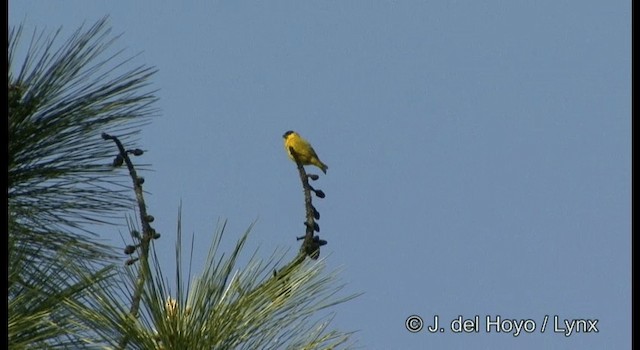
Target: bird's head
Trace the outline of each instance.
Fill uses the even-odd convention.
[[[295,134],[295,132],[290,130],[288,131],[283,134],[283,138],[286,139],[289,135],[294,134]]]

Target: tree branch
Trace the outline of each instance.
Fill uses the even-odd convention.
[[[104,140],[112,140],[117,146],[119,153],[114,160],[113,166],[120,166],[124,162],[127,166],[131,178],[133,182],[133,186],[139,210],[142,229],[142,236],[139,243],[135,246],[127,246],[124,252],[130,255],[138,248],[140,247],[139,258],[132,258],[127,261],[128,266],[139,260],[140,262],[138,276],[132,297],[132,304],[129,312],[133,319],[137,318],[144,289],[145,282],[150,275],[150,270],[148,261],[149,257],[150,243],[152,239],[157,239],[161,236],[151,227],[151,223],[154,219],[147,212],[142,186],[144,179],[138,176],[129,154],[133,154],[136,156],[142,155],[143,151],[139,149],[130,150],[126,150],[118,138],[105,133],[101,133]],[[130,340],[125,336],[120,342],[118,348],[123,350]]]
[[[316,221],[320,219],[320,214],[313,205],[311,193],[313,191],[317,197],[324,199],[325,195],[323,191],[314,189],[309,183],[309,179],[316,181],[320,176],[313,174],[307,174],[303,166],[299,160],[292,146],[288,148],[297,166],[304,191],[306,219],[304,223],[306,227],[305,234],[303,237],[299,237],[298,240],[303,240],[299,255],[300,253],[310,257],[315,260],[319,257],[320,251],[320,247],[327,244],[327,241],[320,239],[319,235],[315,235],[314,232],[319,232],[320,228]]]

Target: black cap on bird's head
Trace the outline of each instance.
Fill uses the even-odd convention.
[[[285,138],[285,139],[291,134],[295,132],[291,130],[288,131],[283,134],[283,138]]]

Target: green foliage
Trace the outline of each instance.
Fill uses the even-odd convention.
[[[154,69],[141,67],[126,71],[125,65],[129,60],[116,60],[120,53],[108,54],[114,39],[110,39],[106,18],[87,29],[80,28],[65,42],[57,46],[59,31],[52,37],[44,38],[44,32],[34,33],[26,50],[21,50],[23,27],[12,28],[9,35],[8,90],[8,195],[9,277],[8,281],[9,337],[11,347],[78,347],[86,343],[81,324],[68,307],[91,297],[87,292],[89,285],[110,277],[110,264],[115,254],[110,247],[99,242],[91,227],[107,222],[132,204],[131,195],[122,182],[126,178],[112,170],[110,159],[114,152],[100,137],[101,131],[110,130],[132,138],[155,111],[150,107],[156,99],[151,92],[144,92]]]
[[[151,105],[156,99],[151,92],[143,92],[154,69],[141,67],[124,71],[124,65],[128,60],[114,62],[117,54],[100,61],[115,39],[108,39],[109,30],[104,19],[87,30],[79,30],[56,51],[53,47],[59,32],[51,39],[44,40],[41,35],[35,35],[18,72],[13,72],[14,62],[22,35],[22,27],[11,30],[9,44],[9,160],[8,169],[9,181],[8,190],[10,213],[15,219],[14,223],[47,232],[53,228],[63,232],[70,228],[80,228],[87,223],[103,222],[105,216],[121,211],[127,200],[126,189],[121,182],[123,176],[113,173],[109,158],[113,157],[113,149],[106,147],[99,134],[107,130],[118,133],[122,137],[135,135],[153,112]]]
[[[317,312],[355,297],[338,298],[336,294],[343,286],[335,286],[336,273],[324,274],[324,260],[314,261],[301,256],[276,272],[275,267],[283,259],[274,255],[266,261],[259,259],[255,253],[244,267],[239,267],[238,262],[251,228],[242,235],[229,256],[218,252],[224,230],[224,223],[215,235],[205,267],[201,274],[194,279],[188,274],[185,279],[182,273],[181,232],[178,228],[176,283],[174,288],[167,282],[168,278],[162,271],[158,257],[153,256],[153,278],[147,281],[139,319],[134,319],[111,298],[117,298],[116,294],[106,294],[97,300],[104,301],[95,307],[101,309],[91,325],[106,337],[120,332],[128,337],[128,348],[145,349],[323,349],[346,346],[350,334],[326,329],[332,317],[317,318]],[[130,269],[128,286],[133,283],[136,277]],[[118,338],[110,345],[117,346]]]
[[[87,291],[94,285],[111,279],[113,271],[110,267],[95,271],[79,267],[67,251],[59,251],[57,260],[41,260],[34,264],[25,262],[32,257],[30,252],[22,249],[16,244],[14,236],[10,236],[9,248],[9,263],[8,328],[8,337],[12,348],[34,349],[39,348],[81,348],[91,341],[89,334],[93,332],[84,325],[72,310],[85,308],[85,303],[93,297]],[[68,278],[58,278],[64,275]]]

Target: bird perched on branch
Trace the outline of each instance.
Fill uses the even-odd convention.
[[[288,131],[283,135],[284,141],[284,146],[290,159],[296,162],[290,150],[291,147],[295,153],[298,160],[304,165],[313,165],[319,168],[326,174],[328,166],[321,161],[318,157],[312,146],[304,139],[300,135],[293,131]]]

